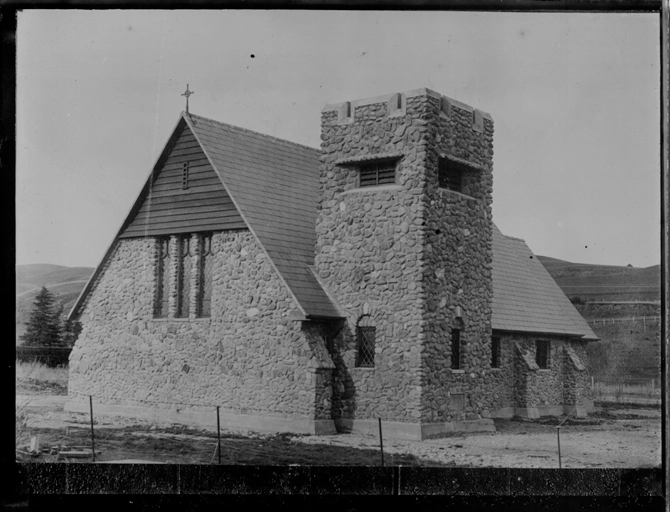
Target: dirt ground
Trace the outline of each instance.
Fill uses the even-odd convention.
[[[497,432],[454,436],[419,442],[384,439],[385,465],[425,466],[558,468],[557,431],[556,426],[562,418],[544,418],[536,421],[495,420]],[[585,420],[568,419],[560,428],[561,461],[564,468],[617,468],[656,467],[661,465],[661,409],[647,406],[635,407],[626,404],[615,407],[598,407],[595,413]],[[97,416],[94,422],[97,462],[128,461],[191,464],[218,463],[216,431],[171,424],[156,424],[137,419],[106,416]],[[221,432],[221,464],[287,465],[292,464],[323,465],[380,465],[379,437],[350,434],[323,436],[278,435],[226,430]],[[17,416],[22,418],[17,441],[19,447],[29,443],[31,436],[38,436],[42,448],[61,445],[61,449],[91,449],[90,417],[86,414],[64,412],[63,406],[67,399],[59,389],[20,389],[16,398]],[[34,458],[19,451],[16,456],[21,460],[35,462],[90,462],[90,459],[67,459],[45,452]]]

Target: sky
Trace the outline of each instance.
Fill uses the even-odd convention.
[[[574,262],[645,267],[660,263],[660,63],[658,14],[598,13],[534,13],[346,11],[141,11],[27,10],[19,13],[17,36],[16,264],[47,263],[70,266],[96,266],[115,237],[185,107],[184,91],[189,83],[191,113],[318,148],[320,144],[320,114],[324,105],[426,87],[491,114],[494,120],[493,220],[504,234],[524,239],[534,253]]]

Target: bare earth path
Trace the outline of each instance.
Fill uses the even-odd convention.
[[[387,464],[483,467],[558,468],[556,428],[549,419],[541,422],[496,420],[497,433],[463,435],[421,442],[384,439],[384,450]],[[622,408],[599,411],[587,420],[564,424],[560,432],[562,468],[628,468],[661,466],[661,417],[659,409],[626,409]],[[240,431],[226,431],[222,452],[226,454],[228,463],[259,464],[378,464],[379,439],[375,436],[344,434],[328,436],[277,436]],[[173,463],[210,463],[216,440],[215,432],[210,429],[199,430],[168,424],[154,424],[130,418],[98,416],[96,420],[96,447],[101,446],[104,453],[98,460],[137,459]],[[37,435],[46,443],[69,442],[83,446],[88,442],[90,418],[85,414],[63,412],[66,395],[17,395],[17,409],[28,413],[24,436]],[[41,462],[49,457],[39,457]]]

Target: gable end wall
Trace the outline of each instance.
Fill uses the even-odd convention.
[[[215,420],[215,407],[220,405],[222,414],[288,418],[330,419],[331,362],[322,339],[311,327],[289,319],[289,312],[296,308],[295,301],[280,280],[253,236],[248,230],[217,232],[213,235],[214,261],[211,319],[153,319],[156,246],[152,239],[123,239],[117,241],[101,274],[90,293],[82,315],[83,330],[70,356],[69,396],[72,401],[86,401],[91,394],[95,404],[124,405],[175,412],[201,410]]]

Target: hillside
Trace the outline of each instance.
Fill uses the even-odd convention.
[[[35,296],[42,286],[46,286],[55,296],[58,305],[62,304],[65,314],[70,310],[95,268],[87,267],[70,267],[47,264],[33,264],[29,265],[16,265],[16,343],[19,344],[19,336],[25,332],[25,325],[28,320]]]
[[[544,256],[537,256],[567,296],[572,299],[581,315],[587,320],[600,341],[588,345],[590,363],[588,372],[602,378],[658,378],[660,374],[660,265],[642,268],[574,263]]]
[[[645,268],[574,263],[545,256],[536,256],[568,297],[592,301],[660,301],[660,264]]]

